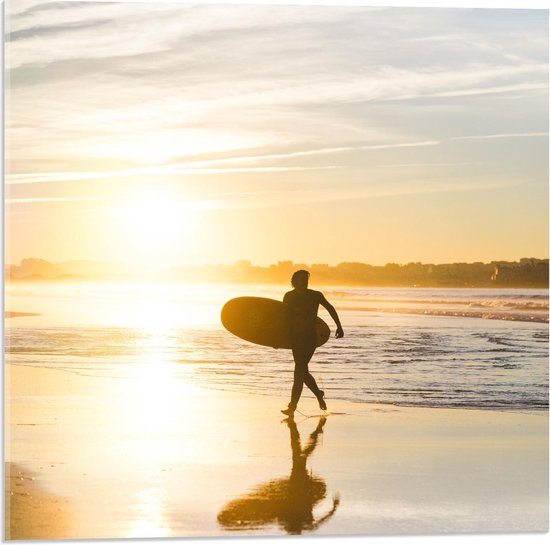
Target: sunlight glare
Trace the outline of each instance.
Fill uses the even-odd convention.
[[[179,235],[192,225],[194,210],[188,203],[171,199],[165,195],[155,193],[148,196],[137,197],[131,200],[120,208],[121,220],[134,234],[145,242],[152,241],[163,238]]]
[[[149,489],[141,491],[137,499],[136,512],[136,516],[130,529],[129,537],[134,538],[158,538],[169,537],[170,533],[168,529],[168,525],[165,519],[164,505],[165,501],[162,492],[157,489]]]
[[[180,285],[153,283],[140,283],[128,288],[124,298],[126,303],[122,318],[124,325],[152,332],[160,333],[180,327],[194,327],[217,324],[219,320],[219,310],[221,303],[216,299],[212,303],[212,299],[216,294],[213,287],[205,285],[192,285],[186,286]]]
[[[136,261],[143,267],[157,267],[162,268],[169,264],[178,254],[183,253],[192,245],[197,225],[197,213],[202,208],[200,204],[183,200],[178,196],[156,191],[134,195],[123,203],[112,208],[113,216],[114,232],[123,238],[125,255],[121,257],[131,261]]]

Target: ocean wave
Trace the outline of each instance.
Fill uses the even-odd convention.
[[[375,307],[357,306],[359,307],[339,307],[339,310],[369,312],[424,315],[435,316],[470,318],[478,318],[492,320],[498,320],[517,321],[541,323],[548,323],[549,317],[547,310],[525,311],[518,312],[517,309],[500,309],[470,308],[466,309],[454,308],[430,308],[422,307],[418,308],[412,307]]]

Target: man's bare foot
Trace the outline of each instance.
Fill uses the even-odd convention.
[[[320,396],[316,399],[318,399],[319,405],[321,409],[326,411],[327,410],[327,406],[325,401],[324,398],[324,391],[320,390]]]

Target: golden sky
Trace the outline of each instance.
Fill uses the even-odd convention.
[[[6,234],[6,262],[15,264],[23,257],[39,257],[56,262],[78,259],[176,264],[230,263],[244,258],[261,265],[289,259],[301,263],[367,262],[373,264],[418,261],[431,263],[548,257],[548,14],[546,10],[330,7],[268,5],[226,6],[161,3],[50,2],[41,0],[13,0],[6,5]]]

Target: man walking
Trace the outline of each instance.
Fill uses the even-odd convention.
[[[329,303],[321,292],[308,289],[310,273],[305,270],[299,270],[292,275],[291,283],[294,289],[285,294],[283,301],[288,307],[291,327],[292,351],[295,364],[294,373],[294,378],[290,402],[287,409],[281,410],[285,415],[292,416],[295,411],[302,392],[304,383],[315,395],[322,410],[328,409],[324,399],[324,391],[320,390],[314,378],[309,371],[308,366],[317,346],[316,319],[319,305],[325,307],[336,324],[336,338],[342,338],[344,334],[338,315],[334,307]]]

